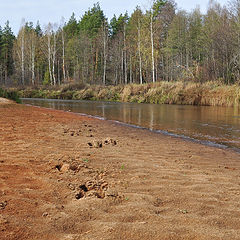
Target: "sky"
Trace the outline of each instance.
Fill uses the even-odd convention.
[[[0,26],[4,26],[7,20],[11,21],[10,22],[10,26],[16,35],[20,27],[23,19],[26,21],[35,23],[39,20],[41,25],[43,29],[49,22],[54,23],[60,23],[62,17],[64,17],[65,21],[69,21],[68,20],[74,11],[77,19],[79,20],[82,15],[98,1],[106,16],[111,19],[115,13],[118,17],[118,15],[127,11],[130,15],[137,5],[138,5],[144,10],[148,9],[150,5],[151,0],[0,0]],[[208,5],[208,0],[174,0],[177,4],[178,9],[190,11],[196,7],[196,6],[200,6],[202,13],[206,12],[206,9]],[[222,5],[227,4],[228,0],[217,0]]]

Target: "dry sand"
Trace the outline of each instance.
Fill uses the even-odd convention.
[[[66,112],[14,104],[8,105],[0,104],[0,240],[62,240],[66,239],[75,240],[112,240],[117,239],[128,240],[167,240],[171,239],[212,240],[218,239],[231,240],[240,239],[240,155],[234,152],[201,145],[179,139],[158,134],[145,130],[136,129],[106,121],[89,118]]]
[[[5,98],[1,98],[0,96],[0,105],[13,104],[13,101],[9,100]]]

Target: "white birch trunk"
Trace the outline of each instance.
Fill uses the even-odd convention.
[[[106,35],[106,28],[104,24],[103,31],[103,36],[104,50],[104,63],[103,78],[103,85],[107,84],[106,83],[106,40],[107,42]]]
[[[53,85],[52,76],[51,61],[51,36],[49,31],[47,38],[48,36],[48,59],[49,69],[50,81],[51,85]]]
[[[124,68],[125,66],[124,71],[125,69],[124,73],[125,79],[125,84],[129,83],[128,82],[127,73],[127,56],[126,41],[126,24],[124,24]]]
[[[35,46],[33,41],[35,40],[32,40],[32,48],[31,52],[32,51],[31,55],[31,59],[32,65],[31,63],[32,67],[31,65],[32,77],[32,85],[36,84],[35,83]]]
[[[57,64],[57,75],[58,85],[62,84],[61,83],[60,76],[60,64],[58,59]]]
[[[63,79],[65,83],[66,78],[65,65],[65,45],[64,32],[62,28],[62,56],[63,54],[62,63],[63,75]]]
[[[52,69],[53,83],[55,87],[56,84],[55,69],[56,52],[56,35],[57,34],[53,33],[53,45],[52,60]]]
[[[122,58],[121,63],[121,67],[122,73],[121,76],[122,74],[121,79],[121,83],[123,83],[124,75],[124,52],[122,49],[122,53],[121,58]]]
[[[143,84],[142,67],[142,62],[141,47],[141,33],[140,20],[138,20],[138,48],[139,58],[139,62],[140,78],[140,84]]]
[[[133,82],[132,75],[132,57],[130,53],[130,63],[129,61],[130,67],[130,84],[134,83]]]
[[[154,38],[153,33],[153,13],[151,13],[151,22],[150,26],[151,30],[151,38],[152,54],[152,78],[154,84],[155,82],[155,68],[154,53],[154,40],[153,36]]]
[[[22,81],[23,86],[25,83],[25,77],[24,73],[26,72],[24,70],[25,60],[24,52],[25,48],[24,50],[25,46],[25,38],[24,34],[25,36],[25,30],[23,26],[22,30],[21,45],[21,65]]]

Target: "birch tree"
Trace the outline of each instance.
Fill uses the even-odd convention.
[[[25,19],[23,19],[21,25],[22,26],[20,30],[19,35],[21,39],[21,67],[22,85],[25,85],[25,68],[24,70],[25,64]]]
[[[105,21],[103,24],[103,85],[106,85],[106,73],[107,57],[107,50],[108,34],[107,24]]]
[[[61,32],[62,48],[62,64],[63,78],[63,82],[67,81],[66,80],[66,76],[65,65],[65,36],[64,29],[65,21],[63,17],[61,20]]]
[[[165,0],[152,0],[151,2],[151,6],[150,10],[148,14],[149,14],[150,22],[150,32],[151,44],[151,48],[152,66],[152,81],[154,82],[156,81],[155,74],[155,57],[154,52],[155,54],[154,43],[154,35],[155,33],[154,24],[157,18],[161,13],[162,7],[168,2]]]
[[[52,29],[52,25],[53,24],[49,23],[46,30],[47,45],[47,49],[48,65],[48,69],[50,80],[50,84],[53,85],[52,69],[51,65],[51,61],[52,57],[51,58],[52,52],[51,39]]]
[[[33,24],[31,21],[30,23],[26,23],[25,28],[26,45],[27,55],[26,53],[28,60],[27,58],[29,69],[29,70],[31,77],[31,84],[34,85],[35,85],[35,70],[36,52],[37,38],[37,34],[34,28],[33,29]]]

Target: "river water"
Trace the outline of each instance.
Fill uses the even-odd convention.
[[[119,122],[145,128],[165,134],[180,137],[194,141],[223,148],[233,148],[240,152],[240,108],[222,107],[196,106],[170,105],[139,104],[135,103],[122,103],[94,101],[57,100],[33,99],[22,99],[23,103],[38,106],[80,113],[100,117],[105,119],[119,121]]]

